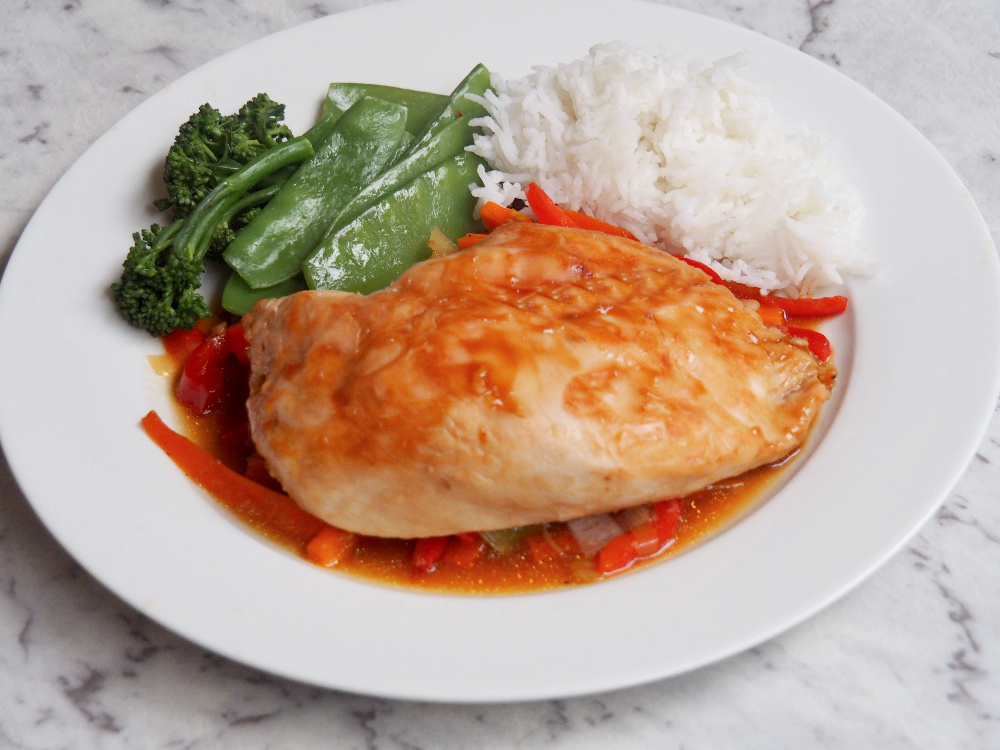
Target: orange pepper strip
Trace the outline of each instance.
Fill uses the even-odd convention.
[[[578,228],[586,229],[624,238],[637,241],[637,239],[634,234],[627,230],[583,213],[567,209],[563,209],[564,214],[568,216]]]
[[[776,327],[781,327],[785,325],[787,320],[787,316],[784,310],[779,307],[762,306],[757,311],[765,325]]]
[[[174,462],[186,475],[225,506],[250,522],[264,532],[275,533],[295,544],[304,545],[325,527],[326,523],[303,510],[287,495],[267,488],[237,473],[187,438],[168,427],[153,410],[142,419],[142,426],[147,434]]]
[[[487,237],[487,235],[482,233],[467,233],[467,234],[457,239],[456,244],[462,250],[472,246]]]
[[[305,557],[315,564],[324,567],[334,567],[354,552],[357,541],[357,534],[327,525],[317,533],[307,544],[305,550]]]
[[[526,222],[531,222],[530,217],[515,209],[504,207],[494,202],[490,201],[485,204],[480,210],[480,217],[487,231],[492,231],[502,225],[513,221]]]
[[[578,228],[574,221],[558,206],[554,202],[536,183],[532,182],[525,188],[525,195],[531,209],[540,223],[550,225],[571,228]]]

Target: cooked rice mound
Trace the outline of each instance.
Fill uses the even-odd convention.
[[[802,128],[793,128],[775,121],[770,101],[745,76],[748,60],[741,54],[708,65],[685,57],[645,53],[619,42],[594,46],[587,57],[554,67],[537,66],[529,76],[508,82],[494,74],[493,89],[483,99],[489,116],[473,121],[484,130],[470,149],[484,158],[492,169],[480,168],[481,184],[471,189],[481,204],[491,200],[506,206],[524,197],[523,187],[534,180],[559,204],[629,229],[643,242],[710,264],[724,278],[795,296],[843,281],[841,274],[864,272],[870,263],[857,235],[861,211],[857,198],[836,171],[825,139]]]

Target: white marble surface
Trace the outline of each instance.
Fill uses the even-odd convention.
[[[1000,419],[995,419],[975,458],[935,518],[864,585],[808,622],[757,648],[696,672],[646,686],[575,700],[488,706],[425,705],[374,699],[321,690],[269,676],[202,651],[122,603],[74,563],[40,524],[0,459],[0,748],[522,748],[537,747],[578,748],[1000,748]],[[0,3],[0,269],[40,200],[78,156],[120,117],[169,82],[209,59],[272,31],[368,3],[349,0],[233,0],[213,4],[187,0],[20,0]],[[934,143],[967,185],[996,239],[1000,232],[1000,8],[993,0],[674,0],[670,4],[728,20],[804,50],[861,83],[898,110]]]

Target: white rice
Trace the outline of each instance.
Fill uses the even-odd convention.
[[[640,240],[709,264],[724,278],[795,295],[842,282],[842,273],[865,272],[870,262],[856,235],[861,214],[858,199],[835,171],[826,141],[817,134],[775,122],[771,105],[759,87],[744,77],[749,61],[741,54],[708,65],[685,57],[641,52],[619,42],[594,46],[585,58],[551,68],[538,65],[528,77],[507,82],[494,74],[493,89],[483,98],[489,116],[472,121],[484,130],[469,149],[486,159],[492,169],[480,169],[481,184],[471,189],[481,205],[489,199],[506,206],[524,197],[523,187],[534,180],[561,206],[584,212],[632,231]]]

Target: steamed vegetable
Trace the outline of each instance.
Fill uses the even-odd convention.
[[[314,147],[306,137],[297,137],[266,150],[222,180],[204,196],[187,216],[165,227],[154,224],[150,229],[133,234],[134,243],[124,262],[120,281],[111,286],[119,310],[130,324],[144,329],[155,336],[161,336],[177,328],[190,329],[210,312],[199,291],[207,253],[215,228],[238,207],[254,205],[256,200],[270,195],[270,189],[254,192],[255,186],[286,167],[296,164],[312,155]]]
[[[292,138],[292,132],[283,122],[285,106],[272,100],[266,93],[260,93],[244,105],[236,114],[225,116],[209,104],[204,104],[181,126],[165,160],[163,176],[167,198],[154,202],[159,210],[173,209],[173,219],[186,217],[217,184],[266,150]],[[260,209],[255,205],[236,210],[215,228],[208,253],[218,256],[239,230],[248,223]],[[287,174],[273,177],[280,183]]]
[[[340,211],[355,195],[384,170],[398,153],[404,139],[407,110],[400,105],[364,96],[329,127],[329,132],[317,146],[314,156],[298,170],[253,221],[231,242],[223,258],[253,288],[269,287],[292,278],[299,272],[302,262],[313,249]]]

